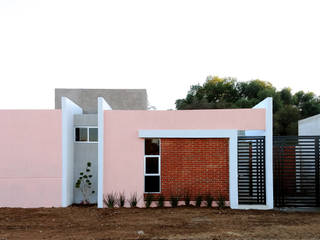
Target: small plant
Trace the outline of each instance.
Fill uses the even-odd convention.
[[[160,207],[164,207],[164,203],[165,199],[163,195],[160,195],[158,198],[157,206]]]
[[[107,194],[104,198],[104,204],[109,208],[114,208],[115,205],[117,200],[117,195],[113,193],[111,193]]]
[[[123,193],[119,193],[118,196],[117,201],[116,201],[118,206],[120,207],[124,207],[125,203],[125,194],[122,192]]]
[[[138,202],[137,193],[133,193],[133,195],[132,193],[129,199],[129,203],[131,207],[136,207]]]
[[[178,206],[178,199],[179,201],[178,197],[174,196],[171,196],[170,199],[171,207],[175,208],[176,207]]]
[[[225,197],[221,195],[220,195],[218,199],[218,206],[221,210],[221,208],[225,208]]]
[[[190,192],[186,192],[184,196],[185,206],[190,206],[191,197],[189,193]]]
[[[202,200],[202,196],[200,195],[196,197],[196,206],[199,207],[201,206]]]
[[[208,207],[212,207],[212,204],[214,199],[209,193],[205,198],[205,199],[207,206]]]
[[[152,194],[148,194],[146,195],[145,204],[146,208],[149,208],[151,205],[153,201],[153,195]]]
[[[85,171],[81,172],[80,171],[80,175],[75,185],[75,188],[79,189],[81,191],[83,198],[82,204],[87,204],[91,203],[89,201],[90,196],[96,192],[92,190],[91,191],[92,183],[91,181],[92,175],[90,174],[91,170],[91,162],[87,162],[87,165]]]

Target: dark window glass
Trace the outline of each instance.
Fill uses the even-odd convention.
[[[98,128],[89,128],[89,141],[92,142],[97,142],[98,140]]]
[[[159,146],[160,142],[159,139],[145,139],[145,155],[159,155]]]
[[[145,192],[160,192],[160,176],[145,176]]]
[[[156,157],[146,157],[146,174],[158,174],[159,172],[159,159]]]
[[[87,141],[88,137],[87,139],[87,128],[76,128],[76,132],[75,136],[76,134],[75,138],[76,136],[76,141]]]

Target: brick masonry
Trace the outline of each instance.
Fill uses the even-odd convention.
[[[209,194],[216,198],[222,196],[227,200],[229,200],[229,172],[228,168],[229,154],[229,143],[227,138],[201,139],[161,139],[161,192],[167,199],[172,195],[183,197],[188,192],[194,200],[199,195],[205,196],[205,195]]]

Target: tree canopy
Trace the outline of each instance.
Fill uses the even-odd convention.
[[[293,94],[291,88],[284,88],[279,91],[269,82],[259,80],[255,80],[244,82],[237,81],[235,78],[220,78],[216,76],[212,77],[208,77],[203,85],[198,84],[191,86],[187,94],[186,98],[176,100],[176,107],[178,110],[193,109],[210,109],[233,108],[250,108],[262,101],[267,97],[273,97],[273,116],[274,120],[273,124],[274,128],[274,135],[297,135],[298,129],[298,120],[315,115],[320,113],[320,97],[311,92],[299,91]]]

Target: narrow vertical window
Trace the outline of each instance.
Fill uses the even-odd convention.
[[[160,139],[145,139],[145,148],[144,167],[145,189],[144,189],[146,193],[160,193],[160,168],[161,170],[160,163]]]
[[[160,139],[145,139],[145,155],[159,155],[160,149]]]

